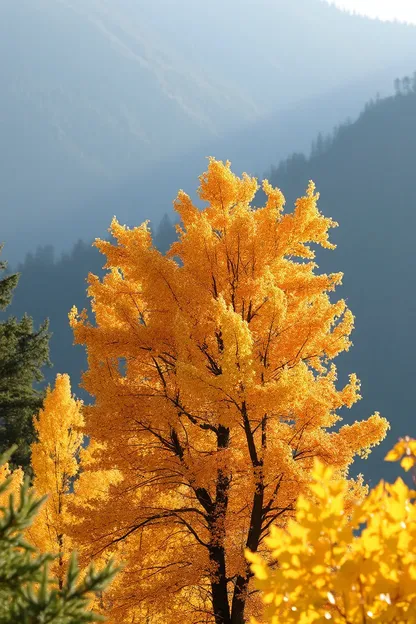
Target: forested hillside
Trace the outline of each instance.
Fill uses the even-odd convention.
[[[347,372],[356,371],[362,382],[363,399],[346,417],[379,411],[392,422],[391,440],[408,432],[413,416],[412,385],[413,374],[412,355],[416,342],[413,330],[416,311],[416,298],[413,287],[416,262],[413,234],[415,226],[415,207],[414,172],[416,161],[416,96],[411,81],[405,81],[395,96],[371,102],[356,122],[340,126],[331,137],[319,136],[314,144],[311,157],[295,154],[275,168],[268,177],[284,191],[288,206],[305,190],[308,180],[313,178],[321,194],[320,208],[324,214],[333,217],[341,226],[331,234],[338,247],[334,252],[319,253],[318,262],[324,270],[345,272],[343,293],[356,317],[356,328],[353,335],[354,348],[340,359],[340,381]],[[74,303],[80,308],[87,305],[85,278],[89,271],[102,274],[103,259],[96,249],[79,241],[69,254],[55,258],[52,248],[45,248],[30,256],[19,266],[22,276],[10,310],[20,316],[26,310],[38,324],[46,317],[51,318],[51,358],[54,364],[52,371],[46,371],[50,379],[57,372],[70,372],[75,388],[79,381],[81,369],[85,369],[85,357],[82,348],[72,345],[72,333],[68,326],[67,313]],[[175,234],[168,218],[160,224],[156,238],[158,247],[165,251]],[[369,461],[366,472],[371,472],[384,451],[382,447]]]
[[[290,205],[306,187],[309,179],[314,180],[321,195],[319,206],[324,215],[333,217],[340,225],[331,235],[338,248],[334,251],[318,254],[318,263],[324,270],[345,272],[342,293],[356,317],[356,328],[353,334],[354,348],[340,359],[340,376],[353,369],[362,381],[362,400],[352,411],[351,418],[378,410],[390,421],[392,428],[387,441],[370,458],[366,473],[378,477],[377,470],[386,470],[386,465],[375,468],[389,444],[399,436],[413,431],[414,413],[414,369],[416,301],[415,285],[416,251],[414,234],[416,226],[416,202],[415,179],[416,155],[416,85],[410,78],[396,84],[396,96],[369,103],[356,122],[339,127],[331,137],[317,137],[310,159],[296,153],[271,171],[270,181],[282,189]]]
[[[0,163],[0,206],[4,216],[2,234],[10,261],[21,260],[26,252],[53,241],[57,248],[68,250],[76,240],[102,235],[113,214],[131,225],[146,218],[160,219],[172,198],[172,186],[187,175],[190,182],[205,166],[204,155],[238,158],[242,168],[259,171],[272,159],[280,159],[295,149],[304,149],[315,134],[349,115],[376,90],[387,90],[395,74],[410,71],[416,49],[415,27],[383,23],[344,13],[320,0],[262,0],[256,3],[214,0],[204,7],[203,19],[190,0],[148,2],[89,0],[4,0],[0,7],[0,80],[3,95],[0,110],[0,128],[3,148]],[[190,173],[190,160],[198,168]]]
[[[353,335],[354,346],[349,353],[340,357],[340,384],[348,373],[355,370],[362,381],[363,400],[344,416],[349,419],[378,410],[392,423],[391,440],[385,443],[386,448],[399,435],[409,433],[413,416],[412,384],[413,376],[412,354],[416,347],[416,338],[413,330],[416,311],[416,297],[413,286],[416,263],[414,242],[415,212],[414,168],[416,160],[416,94],[411,80],[405,78],[395,96],[370,102],[356,122],[342,125],[330,137],[318,136],[314,143],[311,158],[296,153],[272,170],[267,177],[285,193],[289,211],[293,200],[304,192],[309,179],[314,179],[321,194],[320,208],[324,214],[333,217],[341,226],[330,235],[339,247],[334,251],[318,253],[318,262],[323,271],[344,271],[344,285],[341,290],[356,317],[356,328]],[[70,372],[75,389],[86,361],[82,347],[72,345],[72,333],[68,325],[67,314],[73,303],[81,309],[88,304],[85,279],[89,271],[102,274],[103,258],[94,247],[80,241],[67,255],[54,257],[52,248],[44,248],[26,259],[19,267],[22,276],[10,311],[19,315],[26,311],[39,323],[47,316],[51,321],[51,358],[55,367],[46,373],[50,379],[58,372]],[[166,250],[175,235],[170,219],[164,218],[157,231],[156,242],[159,249]],[[377,465],[385,449],[383,445],[380,450],[376,450],[365,467],[366,475],[377,475]],[[259,192],[257,203],[262,199]]]

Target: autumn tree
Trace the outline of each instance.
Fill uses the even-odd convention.
[[[264,180],[265,206],[255,210],[250,204],[259,185],[245,173],[241,179],[231,173],[230,164],[210,159],[208,169],[200,178],[199,197],[209,205],[200,211],[181,190],[174,204],[183,224],[178,228],[179,239],[164,256],[154,247],[147,225],[129,230],[114,219],[110,229],[116,243],[98,240],[95,245],[106,255],[108,274],[102,279],[89,275],[89,293],[96,322],[90,323],[86,312],[70,314],[76,342],[87,346],[89,368],[82,382],[96,402],[84,410],[87,434],[96,442],[95,468],[118,470],[122,477],[95,506],[79,504],[76,536],[93,558],[104,552],[121,551],[125,567],[108,598],[108,614],[118,622],[169,622],[241,624],[261,611],[261,601],[251,586],[252,573],[244,556],[245,548],[255,553],[262,547],[271,525],[284,526],[295,512],[298,497],[307,491],[315,459],[319,458],[345,485],[350,505],[366,492],[361,480],[348,477],[348,469],[356,455],[363,456],[384,437],[388,424],[377,413],[365,421],[339,427],[339,409],[352,406],[359,398],[359,382],[354,374],[344,387],[338,388],[334,357],[349,348],[354,319],[343,300],[333,301],[329,295],[341,282],[342,274],[318,274],[312,244],[331,249],[327,231],[337,225],[318,211],[314,183],[309,184],[306,195],[297,201],[293,212],[284,213],[284,195]]]
[[[33,416],[42,404],[44,393],[34,386],[43,379],[41,369],[45,364],[49,364],[49,343],[48,322],[43,323],[38,330],[34,329],[32,317],[25,315],[19,320],[12,316],[0,323],[0,452],[4,452],[14,444],[19,445],[11,461],[12,467],[22,466],[26,471],[30,471],[30,446],[34,439]],[[19,274],[9,274],[0,279],[0,311],[4,310],[10,303],[19,279]],[[0,271],[4,271],[8,267],[6,262],[0,260]]]
[[[48,388],[43,407],[33,422],[38,439],[32,446],[31,463],[34,475],[33,486],[38,496],[47,496],[46,501],[37,515],[28,533],[28,540],[42,552],[48,552],[56,555],[52,570],[58,580],[59,588],[63,587],[67,566],[73,546],[66,533],[65,526],[71,519],[68,508],[72,485],[79,469],[78,459],[83,439],[82,427],[84,423],[81,411],[82,403],[72,396],[69,375],[57,375],[54,389]]]

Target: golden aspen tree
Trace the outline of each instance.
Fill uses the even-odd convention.
[[[63,585],[68,563],[73,547],[71,540],[66,534],[65,526],[70,520],[68,513],[68,502],[71,495],[71,487],[79,469],[78,457],[83,440],[83,434],[80,430],[84,423],[81,410],[82,402],[72,396],[69,376],[57,374],[54,389],[48,388],[43,407],[34,421],[38,441],[32,445],[31,463],[34,474],[33,486],[37,495],[47,497],[27,535],[28,539],[39,551],[59,555],[52,565],[52,572],[57,577],[60,587]]]
[[[250,205],[258,188],[257,181],[245,174],[240,178],[233,174],[229,164],[210,159],[208,169],[200,178],[199,198],[209,205],[200,211],[181,190],[174,205],[182,220],[178,240],[164,256],[153,245],[147,224],[130,230],[113,220],[110,230],[117,242],[97,241],[95,246],[106,255],[108,272],[102,281],[90,274],[89,289],[95,321],[90,323],[86,312],[70,311],[76,343],[87,345],[88,368],[82,384],[96,402],[85,408],[86,432],[96,443],[95,466],[102,470],[118,470],[121,477],[94,506],[79,503],[76,536],[94,559],[103,552],[118,552],[126,565],[107,596],[109,622],[241,624],[262,610],[261,598],[252,590],[252,574],[244,552],[260,550],[272,524],[284,527],[295,511],[298,497],[307,491],[315,458],[332,467],[335,476],[344,482],[351,505],[367,492],[361,480],[348,477],[348,469],[356,456],[365,456],[385,435],[389,424],[377,414],[362,422],[340,426],[339,409],[352,406],[359,398],[359,380],[352,374],[345,387],[338,387],[334,357],[349,348],[354,319],[344,300],[332,301],[329,295],[341,282],[342,274],[318,274],[312,244],[332,249],[327,232],[336,224],[317,210],[318,195],[312,182],[292,212],[284,212],[284,195],[264,180],[265,205],[257,210]]]
[[[246,552],[264,603],[264,614],[259,621],[270,624],[302,622],[306,624],[329,621],[338,624],[367,624],[371,621],[410,624],[416,622],[416,571],[415,556],[416,534],[416,494],[399,477],[393,485],[382,481],[367,496],[350,508],[345,480],[334,479],[334,471],[316,459],[309,497],[302,495],[298,498],[295,518],[290,520],[285,528],[273,526],[266,540],[267,551],[262,554]],[[408,472],[415,463],[416,441],[406,437],[398,443],[386,457],[388,461],[401,460],[402,467]]]

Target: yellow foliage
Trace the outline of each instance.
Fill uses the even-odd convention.
[[[104,613],[119,623],[151,621],[157,623],[238,622],[261,607],[257,596],[249,593],[245,549],[260,549],[272,522],[284,527],[293,515],[297,499],[307,492],[315,457],[334,467],[334,475],[343,485],[349,508],[367,492],[361,480],[348,478],[348,468],[357,455],[364,455],[384,437],[388,424],[377,414],[363,422],[337,428],[340,408],[352,406],[359,398],[359,382],[353,374],[345,388],[338,388],[334,358],[349,347],[354,318],[343,300],[333,302],[329,295],[341,282],[342,274],[317,274],[312,245],[333,248],[327,232],[337,224],[320,214],[312,181],[292,212],[284,212],[284,196],[265,180],[266,206],[256,209],[249,205],[258,187],[255,178],[234,176],[228,163],[210,159],[207,171],[200,178],[199,196],[208,206],[199,211],[181,190],[174,205],[182,220],[178,239],[165,256],[153,247],[148,224],[130,230],[113,220],[110,230],[116,242],[97,240],[96,245],[106,257],[107,274],[102,280],[90,274],[89,289],[95,323],[89,323],[87,312],[70,311],[76,342],[87,346],[88,370],[83,377],[83,385],[96,401],[84,409],[86,433],[94,442],[73,501],[73,511],[80,519],[72,528],[72,535],[93,560],[105,553],[117,553],[126,566],[106,596]]]
[[[24,478],[24,474],[22,469],[18,468],[12,471],[9,467],[8,463],[7,463],[0,466],[0,483],[3,483],[7,478],[11,478],[10,484],[5,492],[0,493],[0,507],[8,507],[9,503],[10,495],[13,495],[15,501],[18,501],[20,498],[20,489],[23,484]]]
[[[261,554],[245,551],[260,590],[265,611],[260,622],[271,624],[297,622],[308,623],[330,621],[337,623],[364,624],[372,621],[409,623],[416,622],[416,516],[415,493],[400,478],[393,484],[381,483],[369,493],[366,498],[350,507],[345,482],[334,477],[333,470],[316,459],[308,496],[301,495],[297,501],[295,518],[290,520],[285,528],[273,526],[265,541],[267,550]],[[385,459],[392,461],[399,460],[403,454],[414,459],[416,441],[406,438],[398,443]]]
[[[66,563],[73,549],[73,543],[66,533],[66,526],[72,519],[68,511],[68,503],[71,497],[71,486],[79,468],[77,458],[83,439],[82,429],[84,422],[81,410],[83,402],[73,399],[68,375],[57,375],[54,389],[48,388],[43,407],[34,421],[38,441],[32,445],[32,453],[31,462],[34,473],[33,486],[38,496],[48,495],[27,535],[29,541],[41,551],[60,555],[52,564],[54,574],[61,582],[66,571]]]
[[[400,464],[403,469],[407,472],[411,469],[416,465],[416,440],[409,438],[407,435],[405,438],[401,438],[396,444],[390,451],[385,458],[386,461],[396,461],[400,460]]]

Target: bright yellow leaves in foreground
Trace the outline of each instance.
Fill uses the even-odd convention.
[[[416,622],[416,508],[414,497],[416,493],[410,490],[400,478],[393,485],[382,482],[361,502],[355,504],[351,511],[347,512],[345,482],[335,479],[331,469],[316,460],[309,497],[300,496],[296,506],[296,517],[290,520],[285,528],[272,527],[269,537],[265,541],[268,549],[267,556],[246,552],[256,579],[257,588],[261,589],[265,612],[263,621],[271,624],[296,622],[303,623],[331,621],[360,624],[373,621],[403,623]],[[407,447],[412,450],[405,457],[414,457],[416,442],[408,438],[400,441],[386,459],[400,459]]]
[[[403,469],[407,472],[413,468],[416,464],[416,440],[409,438],[407,435],[405,438],[401,438],[396,444],[392,450],[388,453],[385,459],[387,461],[396,461],[400,460],[400,464]]]

